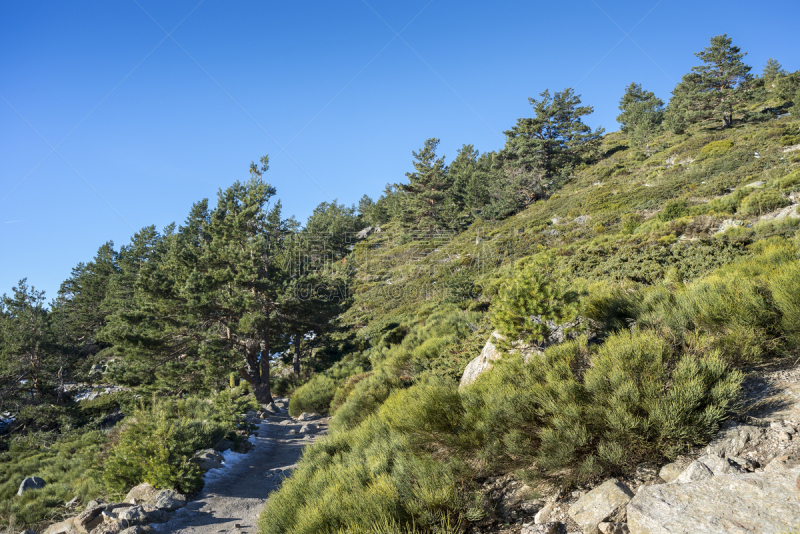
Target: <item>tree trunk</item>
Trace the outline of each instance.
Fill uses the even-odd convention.
[[[271,404],[273,401],[271,394],[271,390],[269,380],[267,380],[259,385],[254,386],[254,394],[256,399],[259,404]]]
[[[301,349],[302,337],[300,331],[295,334],[295,348],[293,358],[293,371],[296,375],[300,375],[300,367],[301,355],[300,351]]]
[[[729,118],[727,114],[723,112],[723,129],[730,127],[732,123],[732,114],[730,118]]]

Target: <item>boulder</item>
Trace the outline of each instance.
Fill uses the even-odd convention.
[[[154,505],[159,509],[169,511],[173,511],[183,507],[187,504],[187,497],[173,490],[161,490],[156,496],[154,500]]]
[[[668,483],[674,480],[686,469],[676,462],[675,462],[664,465],[659,472],[659,477],[663,480]]]
[[[25,492],[31,490],[35,490],[45,488],[46,482],[42,479],[36,476],[24,478],[21,483],[18,490],[17,495],[20,496]]]
[[[358,232],[355,237],[358,239],[364,239],[370,235],[374,232],[374,228],[371,226],[367,226],[367,227]]]
[[[154,529],[148,526],[144,525],[137,525],[130,527],[126,528],[119,533],[122,534],[142,534],[154,532]]]
[[[313,433],[317,432],[318,428],[317,424],[311,423],[307,423],[303,425],[299,431],[299,433]]]
[[[79,504],[80,500],[79,496],[75,496],[74,498],[64,504],[67,509],[71,509],[77,507]]]
[[[35,531],[28,529],[22,531],[18,534],[37,534]]]
[[[106,504],[89,507],[76,517],[75,517],[73,522],[76,532],[86,533],[90,532],[104,521],[102,514],[105,510]]]
[[[116,519],[122,522],[125,527],[137,525],[142,525],[152,523],[159,523],[166,522],[169,517],[166,511],[158,509],[155,505],[143,504],[145,505],[137,505],[124,510],[117,515]]]
[[[263,404],[262,407],[262,411],[266,413],[274,415],[279,414],[281,413],[281,409],[273,402],[274,403],[267,404]]]
[[[218,452],[223,452],[230,449],[234,447],[234,442],[226,439],[222,439],[212,448]]]
[[[534,524],[544,524],[549,522],[550,515],[552,514],[554,508],[553,503],[548,503],[538,511],[534,517]]]
[[[800,507],[797,503],[797,491],[795,484],[800,468],[772,472],[727,474],[718,475],[696,482],[645,486],[627,505],[627,518],[630,534],[662,534],[682,532],[703,533],[719,533],[782,532],[800,523]]]
[[[599,534],[598,525],[603,522],[625,522],[626,516],[626,506],[634,495],[629,487],[615,479],[611,479],[590,491],[578,499],[569,509],[569,516],[581,527],[583,534]]]
[[[133,505],[141,504],[146,502],[150,502],[159,492],[159,490],[155,489],[150,484],[145,482],[134,487],[129,491],[123,500],[125,503],[129,503]]]
[[[495,345],[496,341],[501,341],[505,339],[498,331],[494,331],[490,336],[480,354],[469,363],[465,369],[461,379],[459,387],[465,387],[475,382],[479,375],[492,367],[492,362],[500,359],[503,353]]]
[[[698,481],[714,476],[714,472],[706,464],[699,461],[694,461],[676,478],[669,484],[679,484]]]

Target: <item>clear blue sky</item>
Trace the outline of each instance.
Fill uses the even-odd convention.
[[[411,167],[411,153],[429,137],[440,137],[442,151],[450,160],[465,142],[485,152],[503,146],[502,131],[530,112],[526,97],[572,85],[595,110],[588,122],[615,131],[618,101],[626,85],[635,80],[667,101],[674,84],[698,61],[692,54],[706,47],[711,36],[727,32],[746,51],[756,73],[772,55],[790,71],[800,68],[796,23],[800,18],[798,0],[777,0],[762,8],[743,0],[653,0],[648,2],[609,0],[476,2],[445,0],[301,2],[108,0],[91,2],[3,2],[0,9],[0,293],[7,292],[23,276],[52,298],[74,264],[91,260],[98,247],[109,239],[122,246],[139,227],[183,221],[192,203],[246,177],[249,163],[267,152],[273,161],[267,179],[276,186],[287,213],[303,221],[321,201],[356,202],[365,193],[376,199],[387,182],[400,182]]]

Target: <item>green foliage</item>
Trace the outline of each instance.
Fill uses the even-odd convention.
[[[242,397],[235,391],[224,391],[209,400],[193,397],[178,400],[154,398],[149,408],[140,408],[120,425],[118,440],[105,462],[103,478],[110,489],[121,493],[138,483],[147,482],[158,488],[173,488],[185,494],[201,489],[203,483],[202,474],[197,464],[191,461],[196,450],[211,447],[223,438],[235,436],[236,424],[235,416],[243,411],[256,407],[253,397]]]
[[[34,433],[13,441],[9,451],[0,453],[0,479],[4,481],[0,487],[0,524],[14,531],[25,528],[37,528],[45,522],[57,521],[69,513],[62,505],[76,496],[84,503],[103,494],[103,484],[99,480],[102,452],[108,438],[100,431],[92,431],[82,433],[70,433],[53,442],[52,437]],[[41,477],[47,484],[44,489],[27,491],[19,498],[16,493],[23,479],[33,475]]]
[[[377,410],[395,388],[400,386],[400,380],[387,372],[383,371],[371,375],[357,382],[340,407],[335,412],[331,425],[331,430],[343,430],[353,428],[359,424]]]
[[[780,179],[779,186],[781,190],[800,191],[800,169],[797,169]]]
[[[621,113],[617,118],[623,132],[628,134],[632,145],[646,153],[647,157],[652,156],[651,142],[664,118],[664,103],[651,92],[642,90],[641,84],[631,83],[620,101],[619,106]]]
[[[752,215],[762,215],[787,206],[791,203],[776,190],[761,190],[751,194],[743,201],[742,208],[742,212]]]
[[[535,465],[540,474],[578,480],[631,469],[640,461],[673,456],[690,445],[707,442],[734,406],[743,375],[728,370],[722,359],[712,353],[701,358],[677,353],[661,338],[651,331],[614,333],[592,357],[582,341],[569,342],[547,349],[544,358],[534,358],[526,365],[518,354],[503,359],[491,373],[485,373],[463,394],[468,424],[481,439],[481,457],[506,467]]]
[[[450,518],[464,505],[457,488],[457,473],[452,463],[415,452],[406,437],[391,429],[381,412],[371,416],[355,428],[342,432],[335,432],[307,448],[297,470],[268,501],[259,519],[259,533],[264,534],[302,534],[364,532],[376,532],[376,525],[391,525],[390,530],[379,532],[452,532],[458,521]]]
[[[548,337],[550,332],[547,321],[564,324],[574,320],[577,315],[577,302],[579,293],[569,288],[564,278],[557,273],[555,258],[549,254],[542,254],[527,262],[521,262],[517,264],[518,271],[509,279],[503,282],[491,308],[491,319],[494,326],[506,339],[506,347],[519,340],[524,344],[540,343]]]
[[[734,145],[734,142],[730,140],[720,140],[718,141],[713,141],[704,146],[701,151],[701,155],[704,157],[719,157],[728,154]]]
[[[310,413],[318,413],[323,414],[327,413],[336,390],[337,384],[335,380],[328,376],[323,374],[316,374],[307,382],[295,391],[291,399],[289,407],[289,413],[292,417],[296,417],[305,412]]]
[[[687,204],[684,199],[674,199],[668,201],[658,216],[659,220],[666,222],[679,218],[686,214]]]

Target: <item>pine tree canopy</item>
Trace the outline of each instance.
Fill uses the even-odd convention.
[[[601,128],[593,130],[581,120],[593,112],[592,106],[581,106],[580,96],[575,94],[573,88],[568,88],[551,96],[547,89],[540,94],[541,100],[528,98],[535,114],[533,118],[520,118],[512,129],[505,132],[507,142],[501,154],[502,165],[513,181],[514,195],[524,206],[547,194],[547,190],[565,180],[573,168],[587,158],[605,130]]]

